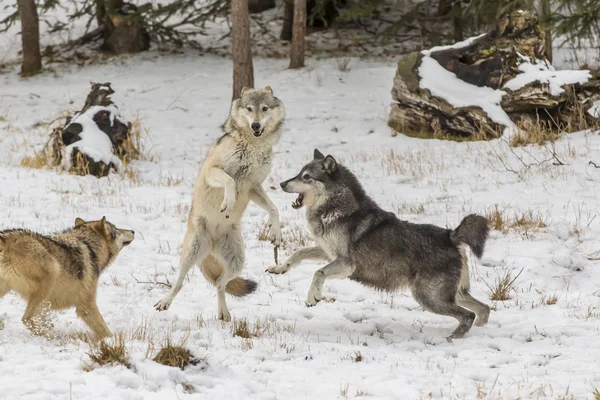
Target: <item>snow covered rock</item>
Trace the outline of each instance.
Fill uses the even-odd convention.
[[[595,110],[589,111],[600,97],[600,76],[587,70],[569,71],[556,71],[545,58],[544,32],[540,29],[537,16],[533,13],[520,10],[503,16],[494,31],[448,46],[440,46],[409,55],[399,62],[392,92],[393,102],[388,124],[397,131],[411,135],[438,137],[448,135],[460,137],[493,138],[516,132],[518,127],[542,121],[550,128],[559,132],[567,127],[574,130],[586,129],[594,123],[597,118]]]

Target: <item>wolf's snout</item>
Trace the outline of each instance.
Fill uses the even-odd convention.
[[[288,184],[288,181],[285,181],[280,183],[280,188],[281,186],[282,190],[286,191],[286,188]]]
[[[255,122],[251,124],[251,128],[253,131],[254,135],[258,137],[259,136],[262,134],[261,124],[256,122]]]

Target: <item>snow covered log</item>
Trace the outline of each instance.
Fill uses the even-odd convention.
[[[92,83],[92,88],[81,111],[68,118],[63,126],[54,130],[49,141],[48,146],[54,164],[63,166],[66,170],[81,175],[89,174],[99,177],[107,176],[112,168],[119,172],[122,167],[122,160],[138,159],[139,151],[134,143],[131,123],[125,122],[110,97],[114,93],[110,83]]]
[[[600,73],[584,70],[556,71],[545,58],[544,34],[534,13],[526,11],[515,11],[503,16],[494,31],[448,46],[440,46],[407,55],[399,62],[392,90],[393,101],[388,123],[394,130],[410,135],[430,137],[450,136],[470,138],[497,138],[505,132],[516,132],[519,128],[542,123],[546,129],[560,131],[585,129],[599,121],[595,105],[600,99]]]

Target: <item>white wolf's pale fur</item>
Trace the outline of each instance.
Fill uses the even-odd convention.
[[[281,241],[281,234],[278,211],[261,186],[271,169],[273,154],[272,147],[280,139],[280,131],[285,115],[283,104],[273,96],[271,87],[263,89],[243,89],[241,98],[232,103],[229,117],[224,127],[226,132],[208,152],[194,185],[193,203],[188,222],[188,228],[184,240],[178,278],[168,295],[154,306],[160,311],[166,310],[180,290],[184,279],[192,265],[198,264],[204,276],[218,289],[218,318],[227,321],[231,319],[225,300],[225,292],[239,296],[245,295],[255,289],[248,287],[249,282],[238,277],[245,265],[244,245],[240,223],[243,214],[250,200],[254,202],[269,213],[269,239],[278,247]],[[259,123],[258,131],[251,127]]]

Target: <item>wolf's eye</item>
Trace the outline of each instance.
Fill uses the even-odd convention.
[[[263,112],[266,112],[268,109],[267,105],[266,107],[265,105],[262,109]]]
[[[310,175],[308,174],[304,174],[302,177],[302,179],[306,181],[310,180]]]
[[[247,110],[250,112],[252,112],[252,108],[251,107],[247,107]]]

